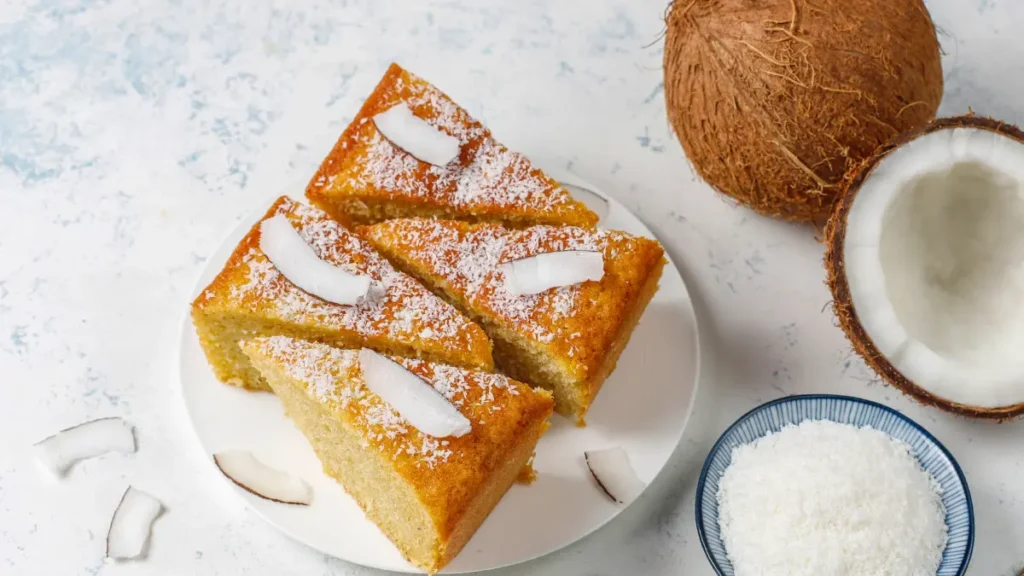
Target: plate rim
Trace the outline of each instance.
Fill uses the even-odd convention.
[[[679,433],[673,440],[672,447],[654,475],[637,497],[627,505],[618,507],[614,513],[558,546],[536,554],[523,557],[511,562],[499,563],[481,570],[485,572],[519,565],[539,559],[564,549],[585,539],[612,522],[644,496],[652,484],[664,475],[669,464],[689,430],[701,382],[702,368],[701,332],[692,293],[680,269],[666,249],[663,255],[679,279],[692,323],[693,351],[692,387]],[[184,306],[180,335],[176,340],[176,386],[181,405],[184,409],[196,447],[208,456],[207,443],[203,440],[186,396],[184,354],[185,347],[190,337],[195,338],[190,311],[190,303],[205,287],[203,280],[212,263],[207,263],[197,274]],[[411,574],[423,573],[410,564],[404,569],[384,564],[353,560],[335,555],[310,544],[267,516],[247,498],[242,490],[236,489],[222,474],[213,474],[221,478],[244,506],[280,533],[310,549],[334,558],[357,565],[379,570]],[[587,180],[568,170],[544,166],[543,170],[553,179],[560,183],[581,188],[600,197],[608,204],[609,214],[613,208],[618,208],[639,224],[649,237],[661,243],[652,229],[637,215],[621,203]],[[216,255],[236,235],[245,229],[250,216],[257,217],[265,211],[258,205],[245,213],[215,245],[210,255]],[[257,202],[283,195],[307,203],[305,198],[295,194],[296,190],[304,190],[306,181],[296,179],[286,186],[278,187],[276,195],[259,195]],[[462,574],[471,572],[446,570],[441,574]],[[217,466],[207,466],[212,475]]]
[[[711,552],[703,525],[703,496],[712,460],[722,447],[724,441],[737,427],[759,412],[777,405],[806,400],[838,400],[878,408],[911,426],[942,453],[950,463],[964,489],[965,501],[969,519],[969,536],[964,557],[956,572],[958,576],[964,575],[972,557],[975,540],[975,519],[973,501],[967,479],[957,460],[941,441],[925,428],[898,410],[875,401],[849,395],[817,393],[784,396],[755,406],[736,419],[719,437],[706,456],[699,478],[695,498],[695,522],[702,550],[717,576],[725,576],[725,573]]]

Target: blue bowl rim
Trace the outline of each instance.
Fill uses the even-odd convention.
[[[916,422],[899,411],[883,404],[865,399],[846,395],[824,394],[803,394],[782,397],[756,406],[741,416],[722,433],[707,455],[699,477],[695,499],[695,520],[701,546],[711,566],[719,576],[725,576],[724,572],[709,549],[703,523],[703,494],[710,466],[713,458],[722,447],[724,441],[736,427],[756,413],[776,405],[795,401],[828,399],[846,401],[875,407],[893,415],[910,425],[936,446],[946,457],[953,467],[964,489],[965,499],[969,517],[969,538],[963,560],[957,571],[958,576],[964,575],[972,557],[975,537],[975,523],[973,502],[967,480],[958,462],[944,445],[927,430]]]

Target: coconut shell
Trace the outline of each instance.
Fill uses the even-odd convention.
[[[933,119],[941,98],[943,85],[939,45],[931,18],[921,0],[676,0],[668,11],[664,60],[664,85],[668,117],[695,171],[715,189],[764,215],[799,221],[823,220],[828,217],[845,173],[888,141]]]
[[[825,229],[826,254],[825,259],[829,286],[833,296],[832,307],[838,322],[854,349],[884,381],[922,403],[964,416],[1002,421],[1012,419],[1024,413],[1024,403],[998,408],[983,408],[956,403],[937,396],[918,386],[901,374],[878,349],[861,324],[852,301],[844,264],[845,242],[849,212],[861,186],[885,157],[894,150],[923,135],[941,130],[965,127],[988,130],[1007,136],[1024,144],[1024,133],[1015,126],[987,118],[970,115],[939,119],[899,137],[882,148],[873,156],[865,160],[844,179],[834,212]]]

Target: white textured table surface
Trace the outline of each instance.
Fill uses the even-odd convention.
[[[1024,422],[996,425],[971,422],[916,405],[878,382],[850,350],[831,317],[821,264],[822,248],[808,229],[765,220],[723,202],[695,179],[665,121],[661,81],[661,1],[593,0],[586,2],[470,2],[261,2],[6,0],[0,3],[0,575],[139,574],[378,574],[310,551],[261,522],[209,474],[187,422],[174,380],[176,339],[187,298],[205,258],[253,203],[252,196],[309,175],[392,59],[448,90],[513,148],[558,161],[616,196],[650,224],[681,266],[699,306],[705,365],[696,413],[675,460],[645,497],[609,526],[567,550],[501,574],[615,575],[712,574],[695,535],[692,500],[699,467],[712,441],[736,416],[763,401],[789,393],[828,392],[864,396],[903,410],[945,442],[966,470],[976,505],[977,539],[971,576],[1007,576],[1024,561]],[[1011,0],[930,0],[929,7],[942,32],[946,89],[941,114],[976,112],[1023,123],[1024,4]],[[122,415],[138,426],[139,453],[84,463],[61,485],[45,484],[26,454],[27,445],[67,425],[106,415]],[[129,482],[160,496],[170,510],[155,525],[150,558],[142,563],[106,567],[101,561],[109,512]]]

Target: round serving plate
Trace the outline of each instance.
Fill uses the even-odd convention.
[[[624,508],[611,502],[593,480],[584,461],[583,451],[619,445],[626,450],[639,477],[649,483],[664,467],[682,437],[693,406],[699,373],[699,342],[695,316],[689,293],[675,265],[665,266],[660,285],[627,346],[588,413],[586,428],[576,427],[572,421],[557,415],[538,445],[534,465],[539,475],[533,485],[514,485],[455,560],[442,572],[451,574],[487,570],[528,561],[574,543],[614,519]],[[417,572],[333,479],[326,476],[306,439],[285,416],[278,400],[272,394],[247,392],[218,382],[207,364],[187,313],[180,338],[180,381],[185,405],[202,449],[208,454],[227,449],[251,450],[263,462],[301,476],[312,484],[316,495],[311,507],[291,506],[263,500],[237,487],[234,492],[262,517],[293,538],[327,554],[364,566],[402,572]],[[600,226],[654,238],[652,232],[626,208],[575,175],[550,173],[602,216]],[[265,196],[250,209],[254,210],[210,257],[196,289],[196,295],[213,279],[234,248],[276,196]],[[301,199],[304,183],[279,192]],[[224,479],[210,458],[210,473]]]

